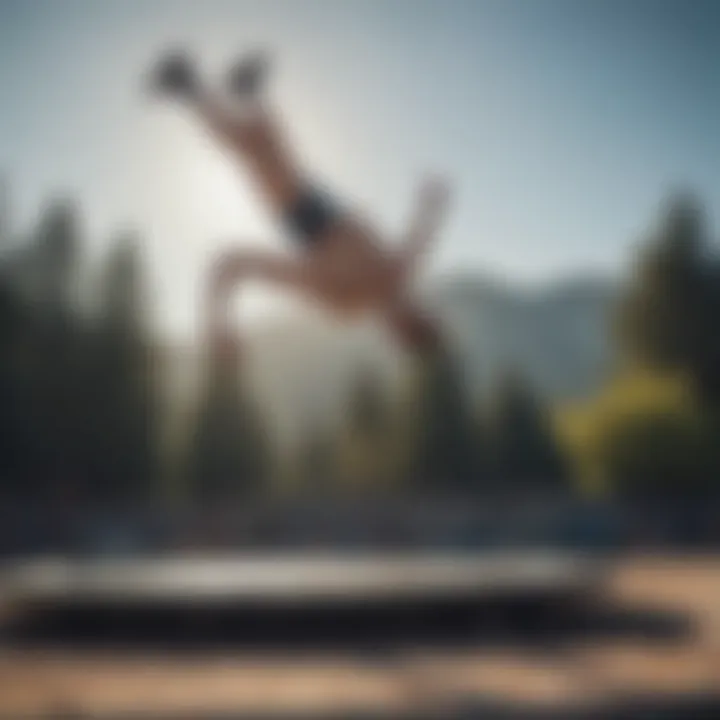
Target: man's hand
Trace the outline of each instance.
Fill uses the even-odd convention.
[[[426,178],[422,183],[419,190],[420,206],[433,211],[433,214],[447,205],[451,194],[451,187],[449,181],[438,175],[434,175]]]

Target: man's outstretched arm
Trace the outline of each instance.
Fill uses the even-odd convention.
[[[414,212],[408,230],[405,234],[400,252],[400,261],[403,267],[404,274],[409,275],[413,273],[438,237],[440,226],[446,215],[450,197],[450,189],[448,183],[437,177],[425,180],[421,185],[418,193]]]

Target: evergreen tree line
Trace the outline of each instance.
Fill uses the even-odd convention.
[[[82,229],[78,211],[71,202],[58,201],[48,206],[28,238],[3,239],[3,253],[0,262],[0,482],[2,497],[71,507],[86,503],[133,503],[148,497],[158,468],[154,443],[158,408],[154,395],[150,368],[152,348],[143,317],[144,284],[136,239],[130,236],[117,237],[88,286],[83,277]]]
[[[706,502],[720,497],[720,334],[717,327],[720,314],[720,257],[702,205],[691,194],[679,193],[668,199],[656,223],[639,249],[631,274],[622,291],[609,329],[616,353],[605,384],[592,398],[575,407],[562,409],[558,414],[559,435],[574,463],[574,473],[583,487],[591,492],[643,501],[654,500],[673,503],[686,500]]]
[[[384,383],[369,370],[358,376],[344,426],[307,432],[300,448],[289,458],[280,457],[262,424],[262,414],[236,365],[216,359],[204,365],[200,396],[179,442],[176,437],[168,452],[168,422],[162,399],[163,357],[147,321],[149,293],[138,239],[130,235],[116,237],[99,263],[88,268],[80,213],[74,203],[58,201],[46,207],[35,227],[22,238],[4,238],[0,267],[0,492],[4,498],[64,506],[153,503],[181,498],[190,501],[223,501],[287,489],[312,493],[374,490],[479,492],[492,486],[492,477],[558,483],[561,464],[543,407],[519,378],[509,376],[495,394],[491,417],[481,417],[467,395],[462,378],[449,355],[441,354],[418,369],[403,393],[391,396]]]
[[[163,360],[148,322],[148,288],[138,239],[128,234],[115,239],[99,264],[88,270],[79,211],[71,202],[49,204],[32,231],[20,240],[4,238],[0,266],[0,493],[3,498],[68,505],[162,503],[177,497],[191,502],[224,501],[292,489],[312,493],[377,490],[429,493],[456,492],[464,494],[583,491],[635,495],[713,493],[720,461],[720,338],[713,325],[720,305],[720,267],[699,205],[685,196],[672,201],[637,259],[609,329],[617,359],[598,395],[575,407],[549,408],[519,375],[509,370],[479,405],[469,393],[452,355],[446,348],[407,377],[403,387],[393,393],[370,371],[359,373],[342,427],[307,430],[302,446],[289,459],[280,456],[264,428],[261,413],[235,364],[206,362],[200,397],[180,441],[166,443],[168,419],[162,400]]]

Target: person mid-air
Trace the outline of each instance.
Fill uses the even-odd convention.
[[[370,311],[381,316],[404,347],[422,353],[435,347],[439,340],[436,325],[410,298],[410,286],[421,257],[435,238],[449,196],[445,184],[437,179],[429,179],[421,185],[414,217],[400,248],[385,248],[378,233],[354,214],[342,208],[307,177],[288,146],[276,114],[271,111],[264,90],[268,67],[266,56],[258,53],[247,57],[229,71],[225,92],[210,88],[199,77],[193,59],[183,52],[167,53],[152,70],[149,78],[151,91],[182,102],[194,112],[209,131],[246,167],[269,207],[298,243],[297,257],[244,248],[231,249],[220,256],[209,274],[208,297],[211,327],[222,335],[231,292],[242,281],[262,279],[289,287],[314,298],[336,314],[351,316]]]

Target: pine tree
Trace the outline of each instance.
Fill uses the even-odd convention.
[[[31,283],[31,299],[37,302],[41,312],[52,319],[67,317],[73,310],[80,269],[80,256],[82,245],[82,232],[79,212],[74,203],[65,199],[58,199],[49,204],[43,213],[34,235],[33,264]]]
[[[318,426],[307,431],[302,440],[296,455],[295,464],[295,485],[302,494],[313,496],[329,494],[333,494],[338,491],[337,479],[337,440],[331,430]]]
[[[271,470],[269,441],[257,407],[244,386],[236,355],[210,358],[198,409],[192,446],[188,450],[187,474],[192,498],[201,503],[223,501],[257,496],[268,491]]]
[[[340,452],[342,484],[362,489],[387,489],[389,485],[393,484],[398,450],[396,428],[392,420],[388,395],[381,378],[371,368],[365,368],[359,372],[349,399],[345,428],[342,436]]]
[[[18,397],[16,355],[23,324],[22,311],[19,301],[7,286],[3,278],[0,278],[0,497],[12,495],[17,492],[19,479],[18,475],[21,449],[20,438],[18,434],[21,410]]]
[[[412,423],[413,427],[411,443],[408,482],[420,492],[477,492],[484,482],[480,453],[480,437],[465,383],[453,357],[447,350],[442,349],[434,355],[424,360],[411,405]]]
[[[698,204],[689,196],[678,196],[671,202],[658,230],[641,255],[632,281],[620,304],[616,320],[616,331],[622,358],[633,364],[663,371],[685,370],[694,380],[701,395],[720,402],[720,341],[715,330],[717,311],[720,307],[720,288],[717,264],[710,256],[704,216]]]
[[[133,236],[123,235],[115,241],[106,260],[101,277],[97,324],[88,344],[84,412],[91,421],[90,433],[94,450],[90,459],[92,487],[88,489],[92,495],[105,500],[136,502],[155,496],[158,470],[156,425],[158,408],[152,368],[152,349],[146,322],[145,283],[138,243]]]
[[[500,488],[515,488],[519,485],[528,489],[551,489],[562,487],[566,475],[561,453],[552,431],[547,413],[530,388],[516,372],[508,371],[498,384],[490,401],[486,429],[487,450],[493,473]]]
[[[80,263],[81,242],[79,212],[70,201],[56,201],[48,206],[30,240],[27,250],[27,260],[21,284],[28,305],[22,343],[23,362],[17,381],[17,401],[21,409],[18,422],[23,452],[24,492],[39,502],[76,494],[82,473],[83,441],[78,434],[80,399],[84,383],[81,362],[83,347],[83,333],[74,299]]]

